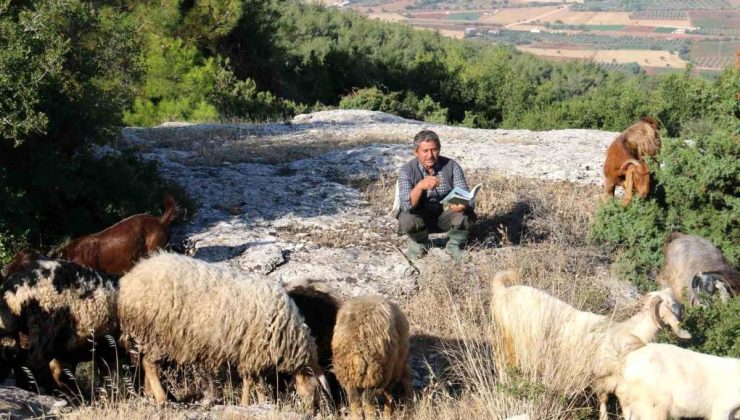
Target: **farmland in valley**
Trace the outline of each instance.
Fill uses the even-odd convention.
[[[479,41],[513,45],[520,49],[552,60],[575,59],[592,60],[616,67],[629,63],[637,63],[648,72],[653,73],[682,69],[689,62],[697,69],[718,71],[734,62],[735,50],[740,48],[740,0],[582,0],[577,2],[516,0],[502,1],[462,0],[353,0],[340,7],[350,8],[376,19],[405,22],[421,29],[439,30],[442,35],[461,38],[466,37]],[[328,5],[341,3],[333,0],[323,0]]]

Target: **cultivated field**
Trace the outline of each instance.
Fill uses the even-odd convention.
[[[699,44],[716,42],[721,36],[728,56],[740,41],[740,0],[634,0],[632,10],[626,9],[623,0],[585,1],[581,3],[549,4],[527,0],[511,0],[504,6],[483,1],[442,0],[434,2],[402,1],[359,1],[354,1],[351,7],[375,18],[393,22],[402,21],[426,29],[437,29],[444,35],[457,38],[465,37],[465,28],[474,27],[478,31],[473,36],[496,42],[517,45],[528,43],[529,51],[553,59],[576,59],[576,56],[591,57],[595,49],[624,50],[631,56],[635,50],[654,50],[629,61],[639,61],[642,67],[663,68],[683,68],[687,60],[693,60],[699,67],[719,70],[730,61],[717,54],[718,47],[708,53],[704,52],[706,47]],[[581,54],[571,53],[571,58],[543,48],[542,43],[569,44],[563,49],[583,49]],[[623,60],[620,54],[611,52],[599,56],[599,61]],[[683,59],[665,57],[660,60],[660,50],[684,54]],[[514,31],[518,34],[505,34],[503,29]],[[491,28],[499,32],[490,34]]]
[[[651,67],[684,68],[687,62],[675,55],[672,55],[663,51],[641,50],[632,50],[628,51],[614,50],[558,49],[540,48],[524,46],[518,46],[519,50],[541,56],[577,59],[585,59],[603,63],[625,63],[636,62],[641,66]]]

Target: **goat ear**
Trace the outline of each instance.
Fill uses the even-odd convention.
[[[678,315],[672,310],[667,311],[664,316],[660,312],[660,304],[662,303],[662,299],[659,295],[652,299],[657,300],[657,304],[651,300],[652,316],[661,319],[659,320],[654,319],[657,325],[666,324],[668,325],[676,336],[682,339],[689,339],[692,337],[690,333],[680,327],[679,313]]]
[[[659,311],[662,300],[660,296],[653,296],[648,300],[649,311],[652,320],[655,325],[662,325],[662,322]]]
[[[693,276],[691,283],[691,288],[695,290],[699,288],[701,281],[701,273],[698,273]]]
[[[639,163],[636,160],[630,159],[623,163],[619,170],[619,175],[623,175],[622,176],[626,174],[629,167],[634,165],[636,168]]]

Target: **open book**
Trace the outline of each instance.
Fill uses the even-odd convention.
[[[479,184],[474,187],[468,192],[463,189],[456,187],[445,196],[441,201],[441,202],[445,208],[452,204],[461,204],[470,205],[470,202],[474,200],[478,193],[482,184]]]

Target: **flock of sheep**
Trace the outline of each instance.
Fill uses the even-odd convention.
[[[28,369],[42,389],[68,391],[77,389],[69,373],[94,354],[99,368],[107,365],[119,345],[143,371],[143,390],[159,404],[168,400],[161,379],[163,361],[183,366],[198,364],[215,369],[230,366],[242,379],[242,404],[263,400],[272,393],[276,376],[290,384],[308,412],[316,409],[322,394],[334,401],[347,400],[352,416],[375,417],[376,399],[383,398],[383,415],[391,415],[397,402],[413,402],[409,353],[409,321],[397,305],[380,296],[361,296],[344,301],[313,284],[284,286],[264,276],[238,271],[158,249],[165,246],[169,225],[179,212],[175,201],[167,197],[163,216],[134,215],[103,231],[79,239],[59,251],[60,260],[20,251],[0,276],[0,382],[13,371],[18,386],[35,389],[21,369]],[[691,337],[680,326],[683,304],[700,305],[703,294],[717,293],[725,300],[740,294],[740,274],[727,264],[720,250],[703,238],[674,232],[665,244],[665,265],[658,278],[663,290],[645,295],[640,311],[620,323],[607,316],[581,311],[535,288],[520,285],[516,272],[498,272],[492,282],[491,314],[510,366],[537,371],[547,369],[547,357],[574,377],[583,378],[599,398],[601,419],[607,419],[606,405],[609,394],[616,394],[626,419],[663,419],[669,417],[702,417],[714,420],[736,419],[740,411],[740,360],[706,355],[664,344],[651,344],[664,326],[681,338]],[[620,182],[629,190],[646,182],[640,176],[645,154],[654,153],[657,139],[654,120],[643,120],[623,133],[609,149],[605,166],[608,193]],[[647,147],[634,140],[635,136],[650,139]],[[336,384],[345,392],[342,399]]]

